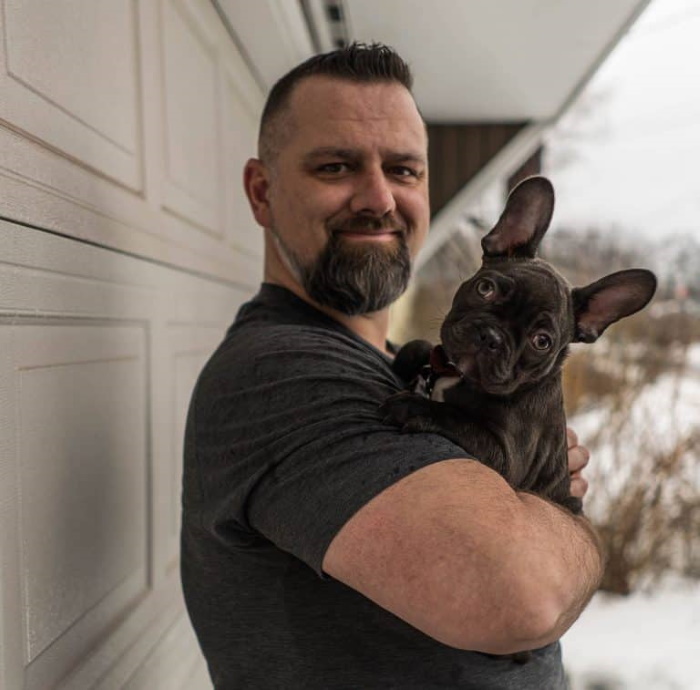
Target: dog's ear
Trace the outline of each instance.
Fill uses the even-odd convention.
[[[574,338],[574,342],[594,342],[604,331],[611,324],[642,309],[651,299],[655,291],[657,282],[653,273],[643,269],[630,269],[611,274],[585,287],[572,289],[572,294],[576,332]]]
[[[485,258],[509,257],[524,258],[534,258],[539,244],[550,223],[554,206],[554,190],[549,180],[543,177],[536,176],[525,179],[510,192],[504,211],[493,229],[483,238],[481,243]]]

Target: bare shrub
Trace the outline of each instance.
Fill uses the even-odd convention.
[[[700,340],[700,319],[685,313],[679,313],[655,316],[648,311],[643,311],[613,325],[604,335],[601,341],[591,346],[572,345],[572,352],[565,365],[563,376],[563,385],[568,417],[573,415],[589,406],[605,404],[616,410],[628,407],[638,392],[655,381],[662,373],[675,372],[680,375],[685,371],[687,351],[692,342]]]
[[[689,421],[686,397],[689,384],[700,385],[700,371],[693,370],[688,359],[692,343],[699,341],[699,319],[688,313],[676,312],[659,315],[644,314],[617,325],[603,344],[576,352],[567,365],[564,381],[568,410],[578,415],[571,422],[574,427],[583,426],[579,431],[592,452],[592,461],[587,473],[590,484],[586,510],[599,531],[608,559],[602,590],[626,595],[636,589],[652,586],[665,572],[671,570],[693,577],[700,577],[700,422]]]
[[[625,595],[639,588],[653,586],[666,571],[673,570],[689,576],[698,575],[698,520],[700,516],[700,497],[697,490],[697,481],[693,474],[698,470],[697,453],[700,442],[700,432],[697,430],[683,436],[668,449],[636,448],[616,449],[616,458],[632,459],[633,467],[617,490],[607,493],[604,509],[592,516],[606,550],[607,564],[601,590]],[[595,480],[595,490],[600,490],[600,482]]]
[[[563,382],[567,413],[569,417],[581,410],[593,405],[597,405],[606,399],[610,400],[612,405],[618,397],[620,391],[631,385],[629,368],[626,372],[624,367],[612,369],[600,367],[598,358],[590,356],[587,351],[579,351],[572,355],[567,361],[564,372]]]

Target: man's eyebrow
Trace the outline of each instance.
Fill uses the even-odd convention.
[[[319,147],[305,154],[303,158],[304,162],[312,162],[322,158],[338,158],[346,160],[355,160],[362,157],[362,153],[354,149],[338,147]],[[389,152],[384,155],[384,160],[389,163],[406,163],[410,162],[424,165],[428,164],[426,155],[416,152]]]
[[[385,160],[390,163],[417,163],[423,165],[427,165],[427,157],[423,154],[412,152],[397,152],[395,153],[390,153],[386,155]]]
[[[359,152],[347,148],[333,147],[319,147],[305,154],[303,160],[311,162],[323,158],[355,159],[360,157]]]

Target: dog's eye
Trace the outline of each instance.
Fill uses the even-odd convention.
[[[496,289],[494,282],[489,279],[484,278],[479,281],[476,285],[476,291],[479,295],[485,299],[489,299],[495,295]]]
[[[535,334],[532,338],[531,341],[535,349],[543,351],[551,348],[553,343],[551,337],[545,333],[540,333]]]

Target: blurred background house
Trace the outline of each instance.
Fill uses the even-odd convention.
[[[562,135],[561,124],[591,78],[648,6],[645,0],[234,0],[0,0],[0,511],[0,688],[13,690],[112,688],[186,690],[211,687],[180,597],[178,565],[179,493],[184,418],[195,377],[243,302],[255,292],[261,278],[262,236],[249,213],[240,182],[243,163],[255,153],[257,123],[267,91],[282,73],[310,55],[355,40],[379,40],[395,47],[414,66],[416,98],[429,126],[433,225],[413,288],[395,309],[395,339],[433,334],[454,287],[477,264],[481,231],[495,220],[508,189],[523,176],[541,171],[551,136]],[[662,376],[657,364],[669,342],[655,340],[657,368],[634,357],[619,362],[612,378],[599,361],[572,366],[572,412],[587,412],[586,402],[599,394],[620,407],[619,381]],[[549,255],[582,277],[610,262],[639,259],[633,250],[613,250],[599,231],[597,242],[577,239],[576,256],[590,256],[588,266],[570,261],[570,243],[552,244]],[[636,572],[628,568],[610,589],[636,588]],[[660,332],[691,328],[673,316]],[[691,336],[673,354],[680,368]],[[603,381],[592,392],[580,381]]]

